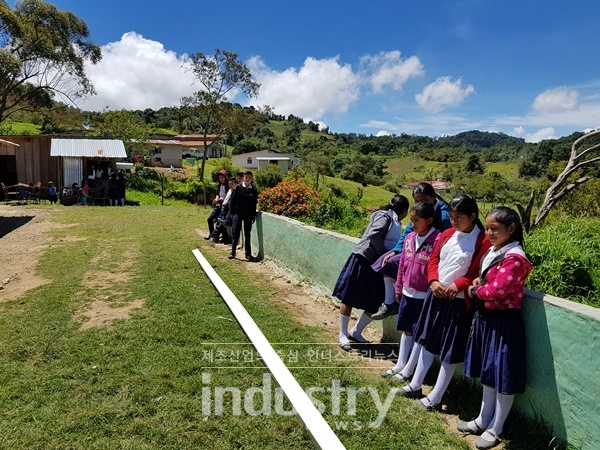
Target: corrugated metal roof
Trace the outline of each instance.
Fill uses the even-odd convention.
[[[127,156],[122,140],[112,139],[65,139],[51,138],[51,156],[89,157],[114,158],[126,158]]]
[[[260,156],[255,158],[260,161],[267,160],[288,160],[292,159],[290,157],[274,156]]]
[[[154,139],[148,139],[147,143],[152,144],[172,145],[181,145],[181,142],[177,140]]]
[[[202,147],[204,146],[204,142],[203,140],[199,141],[193,141],[189,140],[191,141],[180,141],[180,144],[184,147]],[[210,148],[214,141],[210,140],[207,140],[207,144]]]

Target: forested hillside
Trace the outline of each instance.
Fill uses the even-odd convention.
[[[306,123],[301,117],[276,115],[268,108],[264,111],[229,104],[232,110],[243,110],[252,120],[243,133],[227,135],[227,141],[233,155],[269,148],[298,154],[302,159],[303,174],[314,178],[317,183],[320,176],[332,176],[360,183],[381,186],[393,192],[408,182],[423,180],[437,180],[451,183],[456,191],[468,192],[486,201],[497,202],[525,201],[533,188],[543,191],[556,177],[568,160],[571,144],[584,133],[579,132],[558,139],[532,143],[501,133],[477,131],[466,131],[453,136],[431,137],[405,134],[377,136],[355,133],[336,133],[313,122]],[[155,134],[184,134],[199,133],[199,124],[204,122],[202,109],[190,106],[166,107],[154,110],[87,112],[55,102],[54,107],[13,117],[14,121],[36,125],[41,134],[71,133],[120,138],[142,142]],[[30,134],[35,132],[35,128],[5,121],[0,126],[0,134]],[[90,130],[82,127],[84,121]]]

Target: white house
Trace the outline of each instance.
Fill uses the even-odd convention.
[[[150,166],[168,167],[172,166],[176,168],[182,167],[182,158],[202,158],[204,154],[204,139],[203,135],[178,135],[162,139],[157,136],[147,141],[150,147]],[[206,154],[207,158],[218,158],[226,156],[226,136],[207,135],[207,143],[208,149]]]
[[[204,154],[204,135],[177,135],[172,138],[178,140],[183,148],[180,157],[191,157],[202,158]],[[227,136],[225,135],[220,135],[220,136],[208,134],[206,143],[207,145],[206,158],[219,158],[227,156],[226,144]]]
[[[239,167],[250,170],[264,170],[271,164],[276,164],[279,166],[282,173],[286,173],[295,165],[300,164],[300,159],[294,153],[283,153],[269,148],[268,150],[264,150],[241,154],[232,156],[232,165],[235,167]]]
[[[149,139],[148,142],[150,146],[150,166],[167,167],[172,166],[178,168],[182,167],[182,147],[180,141],[173,139]]]

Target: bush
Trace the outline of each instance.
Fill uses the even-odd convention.
[[[600,196],[597,195],[600,190],[600,179],[594,178],[579,186],[568,194],[557,204],[555,209],[566,215],[573,217],[600,217]]]
[[[297,179],[292,179],[283,181],[274,187],[266,189],[259,194],[258,201],[258,206],[260,210],[276,214],[294,218],[305,216],[307,215],[311,204],[318,204],[320,200],[318,192],[312,189],[303,182]]]
[[[149,192],[155,190],[156,181],[160,179],[158,172],[153,169],[144,167],[140,162],[134,165],[134,172],[130,174],[127,180],[127,185],[128,189],[133,189],[142,192]]]
[[[548,294],[595,306],[600,306],[600,276],[597,269],[600,259],[600,221],[596,219],[576,219],[569,217],[563,217],[555,222],[547,224],[540,229],[534,230],[526,239],[526,252],[533,266],[533,270],[528,279],[528,287],[535,290]]]
[[[185,200],[194,203],[200,203],[203,197],[203,186],[201,182],[197,180],[192,180],[188,182],[182,182],[176,183],[169,179],[165,179],[165,197],[181,200]],[[213,193],[217,190],[210,186],[207,186],[207,195]],[[156,190],[160,190],[160,186],[158,186]]]
[[[263,190],[268,188],[272,188],[276,186],[283,181],[284,177],[278,165],[270,164],[267,169],[258,171],[254,173],[254,182],[258,190]]]
[[[311,205],[307,221],[316,226],[327,229],[360,237],[367,224],[369,219],[363,210],[357,206],[363,194],[363,189],[359,187],[356,197],[351,197],[340,188],[334,185],[329,185],[330,193],[325,199],[318,204]]]

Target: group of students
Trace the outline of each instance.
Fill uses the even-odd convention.
[[[428,183],[420,183],[413,191],[414,206],[408,212],[408,201],[404,196],[395,195],[388,205],[373,213],[368,227],[343,268],[332,294],[341,300],[339,344],[346,351],[352,350],[351,341],[366,342],[361,333],[371,321],[394,313],[393,303],[398,305],[397,329],[403,332],[400,340],[397,363],[380,375],[408,384],[398,391],[398,395],[414,399],[418,406],[431,410],[441,410],[442,397],[450,382],[458,364],[464,362],[464,375],[479,378],[483,387],[483,399],[478,417],[471,421],[458,423],[457,429],[463,433],[480,435],[475,444],[478,449],[488,449],[496,446],[516,394],[525,392],[524,325],[520,314],[526,279],[532,268],[523,250],[523,229],[517,212],[505,206],[492,208],[485,217],[485,226],[480,220],[477,202],[469,195],[457,195],[447,205]],[[437,354],[441,365],[435,385],[429,395],[423,396],[422,383]],[[364,310],[354,327],[347,331],[352,307]],[[409,214],[410,223],[402,234],[400,221]]]
[[[227,170],[220,170],[217,174],[217,193],[213,201],[213,208],[207,220],[209,231],[209,235],[204,239],[211,240],[215,243],[223,243],[232,247],[228,258],[233,260],[236,256],[236,252],[242,229],[243,228],[245,259],[251,261],[255,260],[251,251],[251,229],[256,217],[256,211],[258,199],[258,193],[252,184],[253,180],[253,175],[251,171],[239,172],[236,179],[229,177]]]
[[[102,193],[103,198],[108,197],[110,206],[125,206],[125,193],[126,195],[125,179],[123,174],[113,172],[108,179],[106,185],[99,189],[106,190],[106,193]],[[73,183],[70,188],[66,187],[62,188],[62,197],[73,196],[79,197],[82,205],[88,205],[87,201],[90,193],[90,186],[87,179],[82,179],[81,187],[78,183]],[[49,200],[51,204],[56,204],[58,200],[58,191],[51,180],[48,185],[48,190]]]

